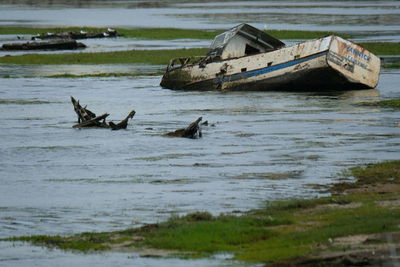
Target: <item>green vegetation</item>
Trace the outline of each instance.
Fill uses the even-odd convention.
[[[80,239],[76,240],[73,238],[67,238],[59,236],[35,236],[25,237],[11,238],[7,240],[12,241],[28,241],[36,245],[41,245],[45,244],[50,247],[56,247],[61,249],[70,250],[86,251],[104,250],[110,247],[103,244],[108,239],[101,239],[102,235],[100,234],[84,233],[80,235]]]
[[[369,42],[367,43],[360,43],[360,45],[361,45],[368,50],[377,55],[399,55],[400,53],[400,42]]]
[[[217,30],[204,30],[188,29],[166,28],[151,28],[129,29],[118,29],[117,27],[116,31],[126,37],[142,39],[159,40],[185,39],[213,39],[217,35],[223,31]]]
[[[364,167],[357,167],[351,168],[352,175],[357,177],[356,185],[360,185],[382,183],[392,183],[396,184],[400,183],[400,160],[395,161],[385,162],[381,163],[369,164]],[[398,105],[400,102],[398,99],[397,101]]]
[[[398,63],[385,63],[381,66],[384,68],[396,69],[400,69],[400,64]]]
[[[206,54],[207,49],[197,48],[191,49],[158,50],[142,50],[120,51],[113,52],[91,53],[79,53],[57,54],[31,54],[16,56],[12,56],[0,57],[0,63],[19,64],[102,64],[133,63],[157,65],[167,65],[172,58],[180,57],[201,56]]]
[[[295,39],[301,39],[299,40],[306,39],[313,39],[320,38],[326,36],[332,35],[336,35],[340,36],[344,38],[351,38],[352,36],[348,34],[342,33],[338,33],[327,31],[310,31],[288,30],[267,30],[265,32],[274,37],[280,39],[284,40]]]
[[[192,48],[190,49],[155,50],[139,50],[121,51],[109,52],[87,53],[82,52],[78,53],[46,54],[30,54],[15,56],[8,56],[0,57],[0,63],[17,64],[113,64],[134,63],[156,65],[167,65],[171,58],[197,56],[203,56],[207,53],[208,49],[204,48]],[[400,44],[391,44],[388,46],[384,43],[368,43],[368,49],[375,54],[381,55],[390,54],[400,54]]]
[[[66,74],[58,74],[46,76],[44,77],[48,78],[81,78],[100,77],[128,77],[147,76],[153,76],[162,75],[163,72],[159,71],[161,72],[149,73],[105,73],[85,74],[79,75],[64,73]]]
[[[365,102],[361,103],[361,105],[368,106],[373,106],[378,107],[389,108],[400,109],[400,99],[396,99],[392,100],[386,100],[374,102]]]
[[[0,99],[0,104],[11,104],[24,105],[41,104],[46,104],[51,103],[47,101],[43,101],[34,99],[30,100],[22,99]]]
[[[168,63],[171,58],[195,56],[202,56],[206,54],[207,49],[199,48],[191,49],[157,50],[138,50],[109,52],[89,53],[79,52],[81,53],[43,54],[32,54],[16,56],[8,56],[0,57],[0,63],[21,64],[104,64],[133,63],[157,65],[164,65]],[[158,40],[187,38],[196,39],[211,39],[218,34],[223,30],[197,30],[162,28],[152,28],[130,29],[116,28],[117,31],[127,37]],[[34,34],[50,32],[54,33],[68,31],[75,31],[84,30],[90,32],[101,32],[107,30],[103,28],[78,27],[56,28],[6,27],[2,26],[0,29],[0,34]],[[337,33],[328,32],[294,31],[286,30],[269,30],[268,33],[277,38],[282,39],[310,39]],[[382,55],[396,55],[400,54],[400,43],[370,42],[372,43],[362,43],[363,46],[375,54]],[[352,37],[344,34],[343,34],[338,34],[346,38]],[[395,68],[397,65],[387,65],[387,67]]]
[[[223,32],[225,30],[206,30],[190,29],[168,28],[137,28],[133,29],[123,28],[115,28],[117,32],[125,37],[143,39],[160,40],[183,39],[212,39],[218,34]],[[78,31],[82,30],[88,32],[96,32],[98,33],[106,31],[106,28],[85,27],[43,28],[24,27],[2,26],[0,28],[0,34],[31,34],[29,35],[43,34],[48,32],[57,33],[71,31]],[[341,36],[345,38],[350,38],[350,35],[331,32],[307,31],[285,30],[268,30],[267,33],[279,39],[311,39],[333,34]]]
[[[357,191],[348,191],[344,194],[321,198],[305,200],[292,200],[267,203],[266,208],[250,211],[240,216],[227,215],[213,216],[206,212],[199,212],[180,217],[174,217],[166,222],[148,225],[140,228],[123,231],[104,233],[85,233],[69,237],[51,236],[35,236],[10,238],[9,241],[28,241],[34,244],[82,251],[124,249],[146,248],[147,247],[166,250],[185,257],[190,256],[194,257],[205,256],[218,252],[230,252],[234,254],[236,259],[249,262],[262,262],[267,263],[307,256],[311,253],[315,256],[320,252],[335,251],[335,253],[349,249],[371,249],[371,243],[364,247],[361,243],[356,248],[341,244],[338,238],[359,235],[400,231],[398,224],[400,217],[400,208],[398,204],[400,200],[399,187],[395,187],[400,183],[400,160],[369,165],[350,169],[351,174],[356,178],[356,182],[347,186],[337,187],[335,191],[341,193],[349,189],[353,190],[364,189]],[[366,185],[379,191],[365,190]]]

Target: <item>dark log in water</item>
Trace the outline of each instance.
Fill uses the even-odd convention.
[[[203,137],[202,136],[201,130],[199,124],[202,119],[202,117],[199,117],[196,121],[192,122],[188,127],[179,129],[173,132],[170,132],[166,134],[167,136],[176,137],[193,138],[191,139]]]
[[[131,119],[132,119],[136,112],[134,110],[130,112],[126,118],[117,124],[116,124],[111,121],[109,122],[109,126],[110,126],[112,130],[126,129],[128,124],[128,120]]]
[[[94,118],[77,124],[72,127],[75,128],[82,128],[89,127],[106,128],[110,128],[110,127],[105,121],[105,119],[110,115],[106,113],[105,114],[98,116]]]
[[[53,40],[55,41],[41,42],[35,42],[17,43],[3,44],[2,46],[2,50],[12,51],[25,50],[72,50],[80,48],[85,48],[86,46],[85,44],[77,42],[74,40]]]

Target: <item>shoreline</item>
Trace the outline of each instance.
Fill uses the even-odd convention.
[[[46,64],[50,65],[67,64],[131,64],[162,65],[167,65],[171,58],[197,56],[205,56],[209,48],[179,48],[177,49],[127,50],[122,51],[102,52],[85,52],[84,49],[78,49],[71,53],[50,53],[52,54],[29,52],[26,54],[20,55],[6,54],[0,57],[0,64]],[[140,40],[177,40],[181,39],[204,40],[211,40],[223,30],[195,30],[164,28],[138,28],[134,29],[116,28],[118,34],[123,36],[110,38],[132,38]],[[394,56],[394,59],[386,60],[382,60],[382,67],[387,68],[399,68],[399,62],[396,56],[400,55],[400,42],[360,42],[359,44],[378,56]],[[78,31],[82,30],[95,33],[103,32],[105,28],[77,27],[53,28],[47,28],[0,26],[0,36],[6,34],[29,34],[33,35],[48,32],[57,33],[69,31]],[[300,40],[313,39],[332,34],[338,35],[351,40],[352,36],[328,32],[305,31],[283,30],[269,30],[267,33],[277,38],[285,40],[298,39]]]
[[[120,231],[97,233],[84,233],[66,237],[58,236],[28,236],[2,239],[2,241],[26,241],[35,245],[87,253],[112,251],[127,252],[138,252],[141,256],[160,257],[175,257],[190,258],[207,257],[220,252],[232,253],[235,260],[246,262],[271,264],[278,266],[325,264],[329,263],[342,264],[349,260],[361,265],[366,259],[377,264],[394,262],[398,259],[389,252],[399,248],[400,230],[400,160],[387,162],[368,164],[367,166],[351,168],[346,178],[355,177],[355,182],[346,181],[329,186],[326,191],[331,193],[330,197],[270,202],[263,208],[249,211],[239,216],[224,214],[215,216],[203,211],[194,213],[181,217],[172,217],[168,221]]]
[[[193,29],[171,28],[124,28],[116,27],[115,29],[122,38],[133,38],[151,40],[191,39],[212,39],[217,35],[229,29],[219,29],[209,30]],[[100,33],[108,29],[101,27],[88,27],[84,26],[80,27],[33,27],[11,26],[0,26],[0,35],[10,35],[27,34],[29,35],[44,34],[48,32],[57,33],[69,31],[82,31]],[[291,30],[268,30],[267,33],[279,39],[311,39],[318,38],[325,35],[338,34],[345,38],[351,38],[352,36],[348,34],[328,31],[313,31]]]

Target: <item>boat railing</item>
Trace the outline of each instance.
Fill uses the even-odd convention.
[[[177,69],[190,65],[199,64],[201,68],[202,67],[211,62],[215,59],[211,56],[190,56],[192,57],[187,57],[175,58],[171,59],[167,67],[167,71],[174,70],[172,69]]]

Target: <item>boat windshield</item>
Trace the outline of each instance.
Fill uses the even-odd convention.
[[[222,58],[236,57],[263,52],[267,52],[282,48],[285,44],[279,40],[269,35],[263,31],[257,29],[247,24],[241,24],[233,28],[216,36],[213,41],[207,54],[209,56],[219,56]]]
[[[210,49],[213,49],[222,47],[227,43],[228,43],[231,38],[236,34],[237,30],[236,28],[230,30],[220,34],[215,37],[210,47]]]

